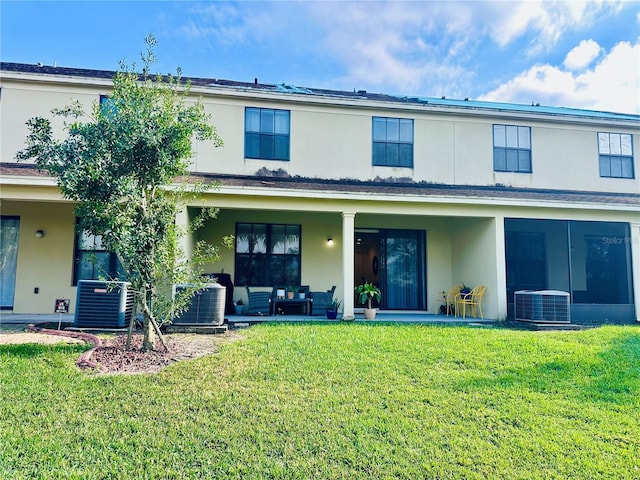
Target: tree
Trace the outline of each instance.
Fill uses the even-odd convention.
[[[69,106],[51,111],[53,115],[64,117],[65,139],[54,139],[50,120],[36,116],[27,122],[29,130],[25,148],[17,153],[18,160],[33,159],[37,167],[55,177],[64,197],[75,201],[80,230],[100,236],[106,249],[116,254],[136,295],[137,304],[144,315],[144,349],[153,349],[155,330],[166,347],[159,326],[171,318],[171,313],[185,309],[187,300],[202,284],[199,266],[216,258],[217,249],[203,243],[196,244],[191,260],[185,260],[179,246],[179,237],[190,233],[174,224],[178,210],[200,193],[204,187],[184,180],[178,184],[175,179],[188,177],[193,138],[207,140],[220,147],[222,142],[200,100],[187,103],[191,85],[183,82],[179,68],[176,76],[150,76],[149,71],[156,59],[153,51],[157,41],[150,35],[144,39],[148,49],[141,55],[143,66],[141,73],[136,72],[135,63],[129,65],[123,61],[113,80],[113,90],[106,102],[94,102],[92,115],[87,116],[77,100]],[[177,283],[189,283],[194,286],[186,290],[176,304],[171,297],[171,286]],[[215,216],[215,211],[204,209],[191,228],[196,228],[208,217]]]

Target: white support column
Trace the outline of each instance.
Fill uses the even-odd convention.
[[[630,223],[630,231],[632,269],[633,293],[635,308],[635,313],[636,321],[640,321],[640,223]]]
[[[343,219],[342,230],[342,242],[343,248],[342,252],[343,266],[343,318],[349,320],[354,319],[354,281],[355,245],[354,241],[355,235],[355,212],[342,212]]]
[[[178,262],[183,262],[191,258],[193,250],[193,240],[190,233],[179,237],[179,246],[182,250],[184,257],[179,259],[178,258]],[[189,225],[189,216],[187,206],[184,206],[177,212],[175,222],[177,227],[181,229],[187,230]]]
[[[495,318],[501,320],[507,320],[507,305],[508,301],[507,296],[506,273],[505,239],[504,220],[504,216],[495,216],[495,226],[496,244],[495,248],[496,256],[496,293],[497,309]]]

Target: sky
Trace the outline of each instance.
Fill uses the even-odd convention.
[[[640,1],[386,1],[256,1],[28,1],[0,0],[0,55],[1,61],[109,70],[118,70],[120,61],[140,63],[140,53],[145,49],[144,38],[151,33],[157,38],[155,73],[175,73],[179,66],[184,76],[279,84],[305,87],[429,97],[440,97],[581,108],[624,113],[640,114]]]

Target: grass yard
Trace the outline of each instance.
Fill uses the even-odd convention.
[[[143,376],[90,376],[75,369],[74,361],[87,346],[0,345],[0,479],[180,479],[184,478],[239,479],[625,479],[640,478],[640,330],[636,327],[606,327],[577,332],[536,332],[455,326],[340,324],[276,324],[256,326],[242,332],[247,338],[224,346],[220,354],[175,364],[158,374]]]

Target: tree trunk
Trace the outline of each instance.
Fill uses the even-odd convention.
[[[145,312],[144,316],[143,329],[143,345],[142,347],[144,351],[149,351],[154,349],[155,341],[155,332],[152,326],[152,322],[150,316]]]
[[[137,314],[137,303],[135,303],[131,318],[129,324],[126,345],[125,350],[130,352],[131,346],[131,342]]]
[[[146,296],[140,303],[144,313],[143,332],[143,350],[145,351],[154,350],[155,340],[156,333],[164,348],[166,352],[169,351],[168,347],[157,323],[155,320],[146,300]]]

